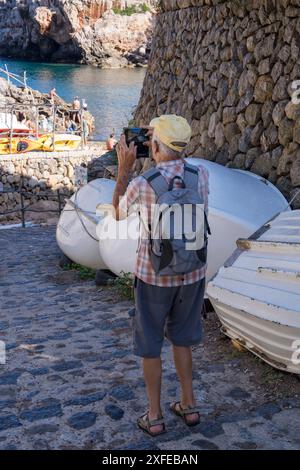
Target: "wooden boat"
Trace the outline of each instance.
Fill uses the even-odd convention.
[[[74,261],[88,267],[100,269],[109,269],[118,275],[122,272],[133,272],[136,263],[139,227],[138,217],[134,214],[126,221],[117,222],[112,218],[108,216],[103,219],[103,204],[111,203],[115,185],[114,181],[100,179],[94,181],[79,191],[77,195],[77,206],[71,213],[69,204],[61,217],[57,231],[57,241],[63,252]],[[273,216],[286,208],[287,202],[280,192],[269,182],[250,173],[229,169],[209,161],[192,158],[188,160],[193,164],[201,164],[207,168],[210,174],[209,220],[211,225],[212,235],[209,246],[208,265],[208,279],[210,279],[224,263],[226,259],[234,251],[236,240],[240,237],[247,237]],[[88,218],[83,214],[87,211],[93,215],[93,220],[86,221],[91,238],[81,223]],[[130,228],[130,237],[127,232],[128,224]],[[115,233],[120,234],[117,239]],[[95,255],[98,249],[99,256]]]
[[[220,319],[224,333],[276,368],[290,372],[300,374],[300,210],[283,212],[268,223],[248,239],[239,239],[237,243],[238,248],[208,285],[207,293]]]
[[[81,137],[76,135],[70,134],[55,134],[54,138],[52,134],[50,134],[40,137],[40,141],[43,146],[43,150],[51,152],[55,150],[56,151],[66,151],[77,150],[81,143]]]

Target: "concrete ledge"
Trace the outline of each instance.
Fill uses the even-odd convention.
[[[99,146],[98,150],[96,146],[91,148],[81,150],[77,150],[61,152],[33,152],[14,154],[4,155],[0,155],[0,162],[12,162],[28,160],[55,159],[63,159],[76,158],[80,159],[83,157],[95,157],[99,152],[99,156],[104,153],[104,149]]]

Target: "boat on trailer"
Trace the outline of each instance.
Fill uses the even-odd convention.
[[[289,372],[300,374],[300,210],[282,212],[266,224],[248,239],[238,239],[237,244],[237,249],[208,285],[207,293],[222,324],[222,330],[225,334],[274,367]]]
[[[62,214],[57,229],[57,240],[60,247],[65,254],[75,262],[91,268],[102,269],[108,269],[118,275],[122,272],[130,273],[134,271],[137,256],[139,225],[139,217],[133,213],[128,220],[118,222],[111,216],[103,217],[108,204],[111,204],[115,186],[115,182],[111,180],[98,179],[90,183],[79,191],[71,200],[72,208],[68,202],[65,210]],[[230,169],[206,160],[192,158],[187,161],[194,165],[202,165],[208,170],[210,177],[209,218],[212,234],[209,242],[208,263],[208,280],[215,274],[235,248],[237,238],[242,237],[247,237],[277,213],[283,211],[288,206],[287,202],[280,192],[271,183],[251,173]],[[126,230],[130,225],[130,237]],[[119,234],[118,238],[114,237],[115,232]],[[109,237],[109,231],[114,235]]]

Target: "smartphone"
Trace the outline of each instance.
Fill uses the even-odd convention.
[[[149,142],[150,138],[147,134],[148,133],[148,129],[142,128],[124,128],[124,132],[126,140],[127,145],[129,146],[131,142],[134,142],[137,148],[137,158],[149,158],[150,154],[149,147],[144,145],[145,142]]]

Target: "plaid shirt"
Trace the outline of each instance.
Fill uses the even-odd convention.
[[[149,236],[144,228],[144,224],[141,224],[141,229],[135,275],[145,283],[161,287],[171,287],[192,284],[204,278],[206,274],[206,266],[191,273],[175,276],[160,276],[156,274],[152,266],[150,255],[150,243]],[[139,176],[130,183],[125,194],[121,200],[119,206],[120,215],[125,216],[135,211],[139,212],[146,209],[147,213],[151,215],[151,207],[156,204],[157,197],[153,189],[143,176]],[[184,177],[184,160],[173,160],[158,164],[157,168],[169,184],[175,176]],[[207,170],[202,166],[198,166],[199,174],[199,183],[198,190],[204,201],[206,213],[208,213],[209,175]]]

